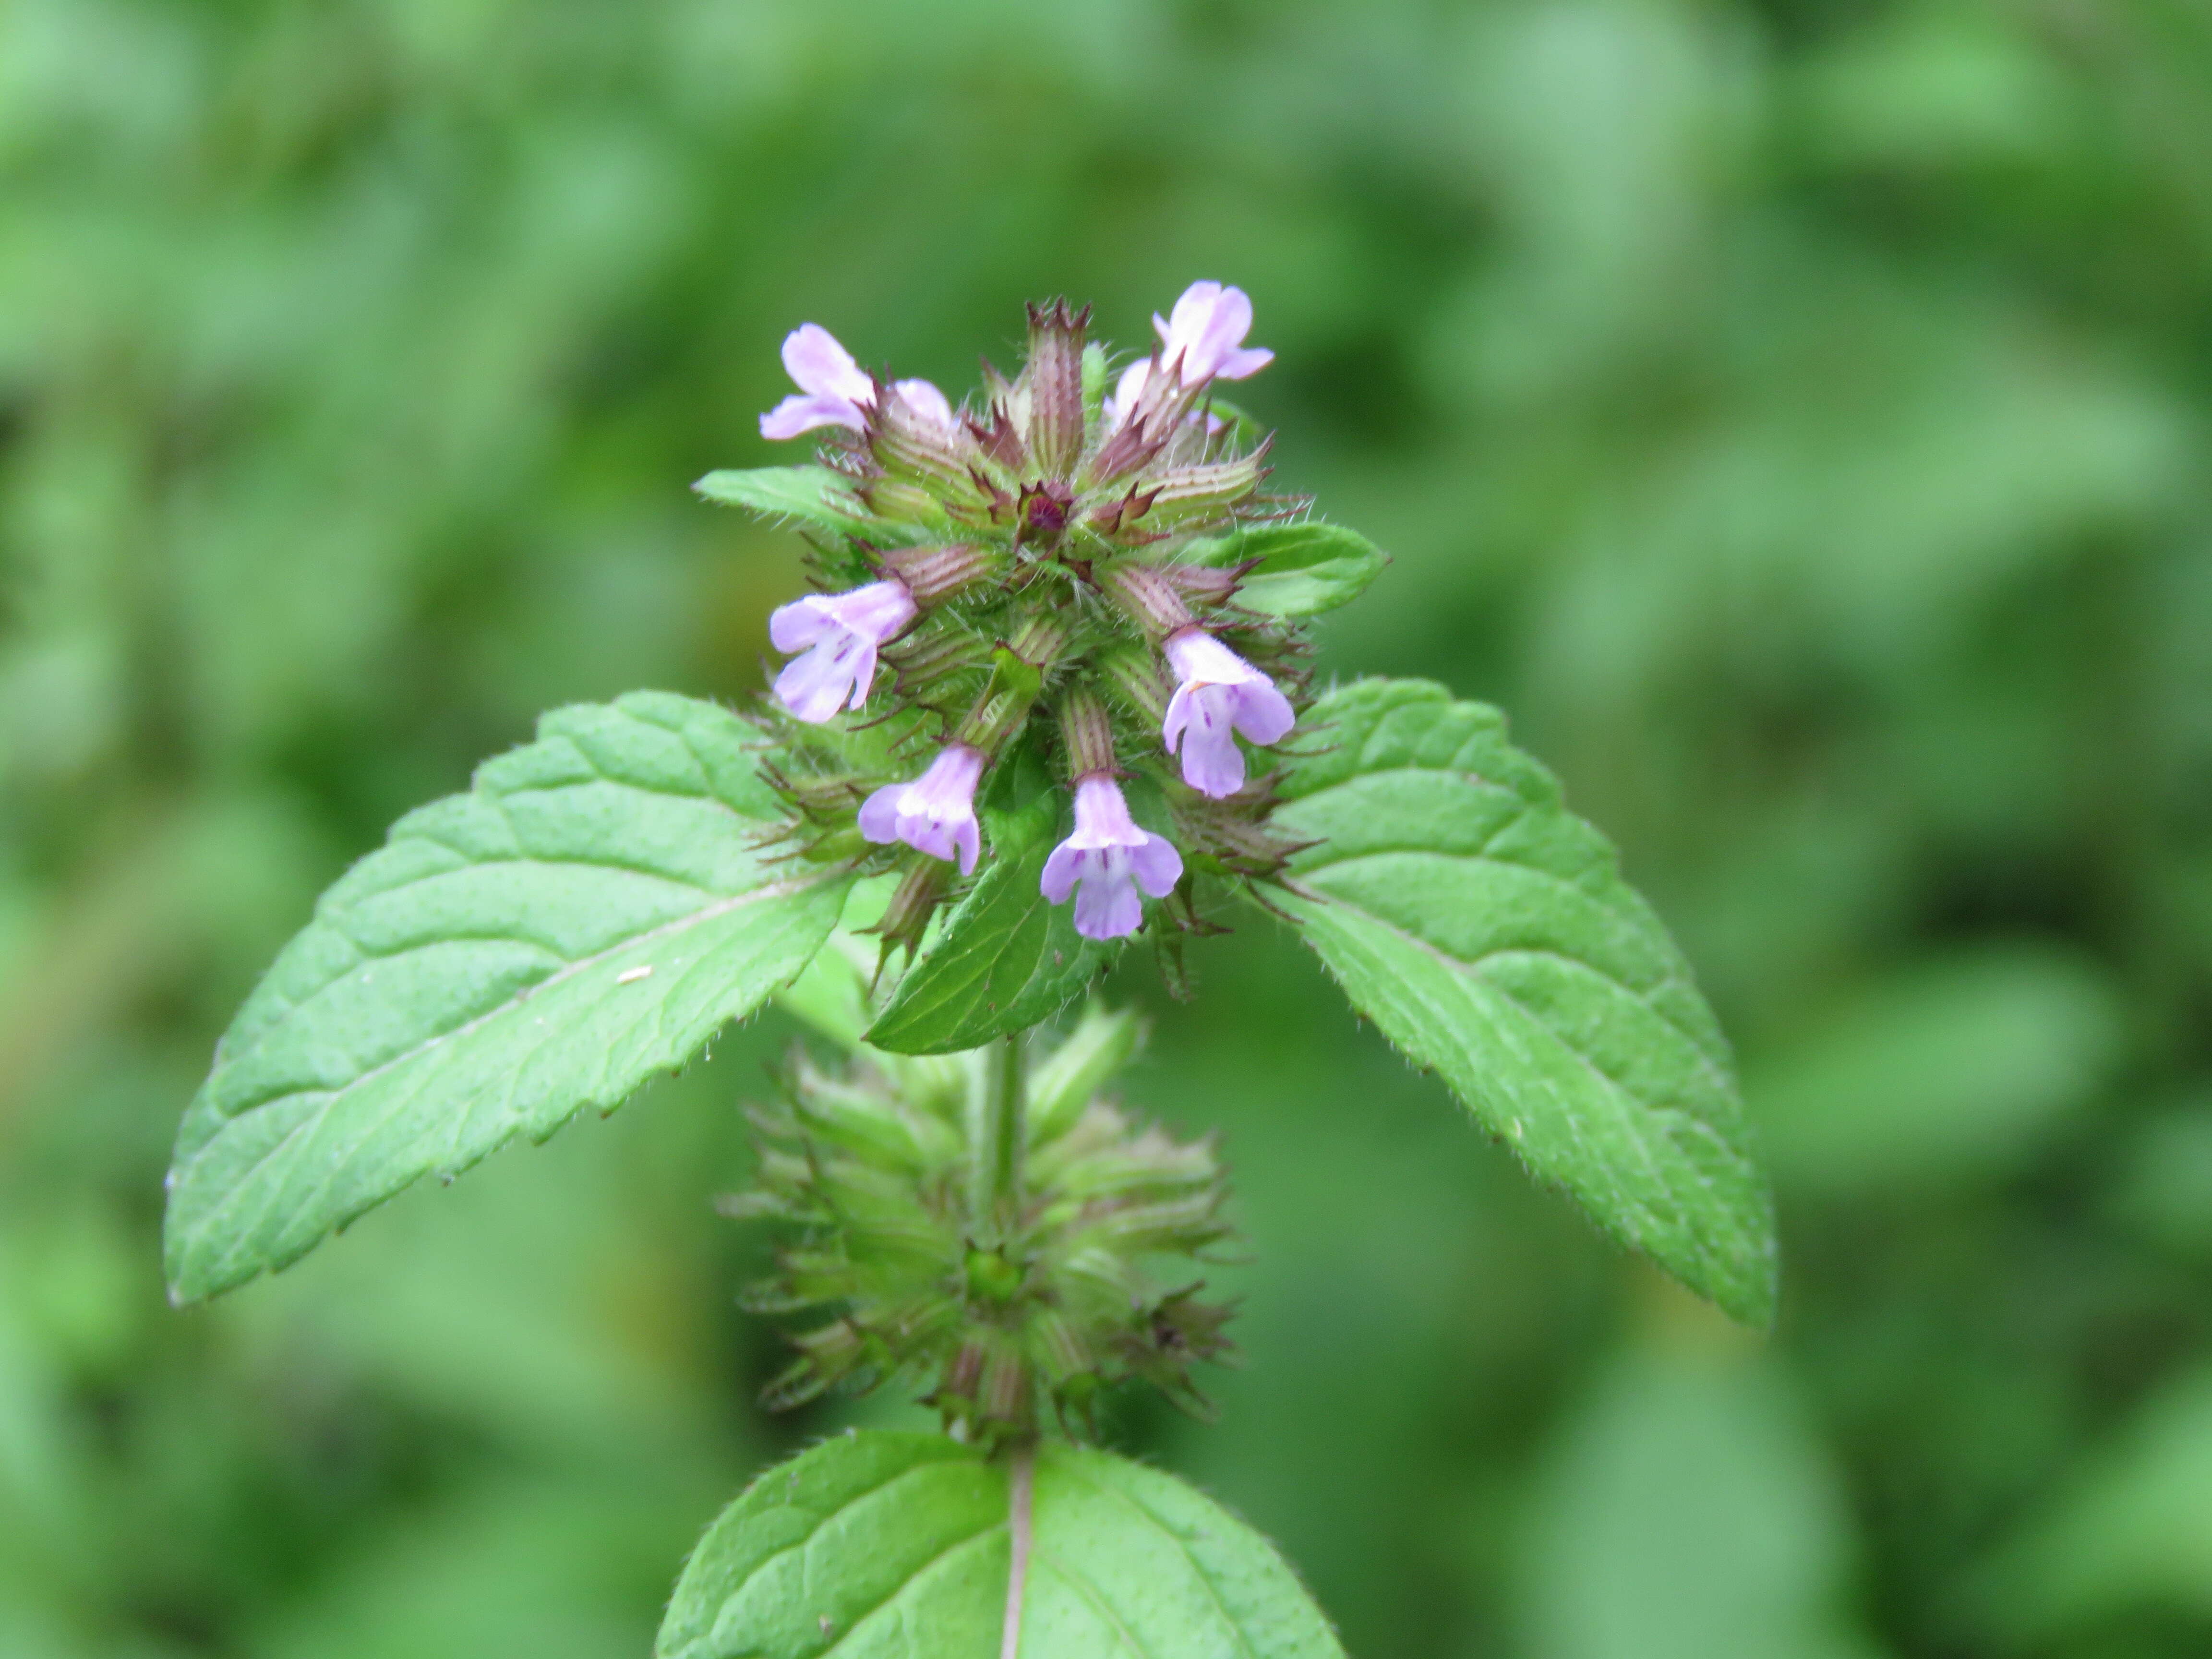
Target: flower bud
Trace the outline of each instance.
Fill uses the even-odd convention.
[[[949,880],[949,866],[933,859],[926,859],[915,864],[902,877],[875,930],[886,951],[901,946],[910,952],[919,947],[934,910],[942,899]]]
[[[1066,477],[1080,453],[1085,432],[1083,368],[1085,334],[1091,313],[1088,307],[1072,313],[1064,299],[1047,307],[1029,307],[1029,354],[1025,373],[1029,406],[1029,447],[1037,466],[1048,479]]]
[[[1102,677],[1128,700],[1152,726],[1158,727],[1164,719],[1172,688],[1163,680],[1159,660],[1149,649],[1128,645],[1102,653],[1097,660]]]

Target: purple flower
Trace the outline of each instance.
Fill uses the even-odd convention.
[[[985,762],[981,752],[969,745],[955,742],[945,746],[920,777],[908,783],[889,785],[871,793],[859,812],[859,825],[866,839],[881,845],[901,840],[931,857],[950,861],[957,855],[962,874],[972,872],[980,853],[980,834],[972,801]]]
[[[782,344],[781,357],[788,374],[801,390],[759,418],[762,435],[772,440],[787,440],[823,425],[837,425],[860,431],[876,400],[876,384],[835,337],[817,325],[807,322],[791,333]],[[897,381],[897,388],[908,404],[941,426],[950,428],[954,415],[943,392],[925,380]]]
[[[1232,737],[1233,730],[1256,744],[1272,744],[1290,732],[1296,715],[1288,701],[1268,678],[1194,625],[1177,632],[1165,642],[1165,654],[1179,681],[1163,720],[1163,739],[1170,754],[1181,750],[1184,781],[1215,799],[1235,793],[1245,782],[1245,759]]]
[[[950,431],[955,425],[955,413],[943,392],[925,380],[909,379],[895,382],[895,387],[908,405],[939,428]]]
[[[1049,855],[1041,878],[1041,893],[1053,904],[1063,903],[1079,887],[1074,919],[1078,933],[1097,941],[1134,933],[1143,921],[1138,890],[1154,898],[1166,897],[1180,878],[1183,864],[1175,848],[1163,837],[1144,831],[1133,823],[1118,785],[1103,773],[1083,777],[1077,782],[1074,831]]]
[[[1155,356],[1159,364],[1175,367],[1179,387],[1188,392],[1212,379],[1239,380],[1251,376],[1273,361],[1273,350],[1242,347],[1253,322],[1253,307],[1243,290],[1207,281],[1192,284],[1180,298],[1167,319],[1154,314],[1154,326],[1161,342]],[[1127,365],[1103,407],[1108,427],[1116,426],[1133,410],[1145,394],[1156,359],[1146,358]],[[1209,413],[1206,420],[1209,434],[1220,431],[1224,422]]]
[[[1243,343],[1253,323],[1253,306],[1243,290],[1211,282],[1198,282],[1188,288],[1164,321],[1155,313],[1153,322],[1161,341],[1158,355],[1163,364],[1177,364],[1180,383],[1188,389],[1212,379],[1242,380],[1256,373],[1273,361],[1272,349],[1243,348]]]
[[[918,610],[906,585],[894,579],[875,582],[839,595],[811,595],[778,608],[770,617],[770,638],[777,650],[803,653],[783,668],[774,684],[775,696],[797,719],[811,724],[826,721],[845,705],[858,709],[867,701],[876,672],[878,647],[911,621]]]

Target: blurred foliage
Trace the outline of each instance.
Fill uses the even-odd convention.
[[[1227,1136],[1255,1250],[1218,1426],[1126,1408],[1117,1440],[1190,1473],[1285,1545],[1360,1654],[1571,1658],[2190,1656],[2212,1638],[2212,14],[2193,0],[0,0],[0,1651],[25,1659],[641,1654],[688,1542],[753,1468],[854,1409],[763,1420],[747,1402],[780,1355],[731,1305],[759,1244],[708,1211],[743,1176],[736,1107],[791,1030],[770,1020],[622,1114],[399,1202],[290,1273],[190,1315],[161,1302],[155,1237],[167,1140],[222,1022],[325,881],[550,704],[652,685],[736,698],[757,687],[766,611],[798,581],[796,542],[686,496],[709,466],[759,465],[783,331],[818,319],[873,362],[964,386],[975,343],[1009,344],[1020,300],[1072,292],[1125,343],[1193,276],[1243,284],[1280,361],[1243,399],[1282,431],[1279,476],[1389,547],[1397,562],[1327,637],[1336,667],[1431,674],[1504,705],[1681,934],[1736,1037],[1779,1174],[1788,1267],[1780,1335],[1753,1346],[1614,1255],[1346,1016],[1267,922],[1201,949],[1194,1005],[1130,975],[1158,1029],[1133,1104]]]

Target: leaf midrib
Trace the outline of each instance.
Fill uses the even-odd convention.
[[[1621,1096],[1640,1109],[1650,1111],[1627,1085],[1609,1075],[1590,1058],[1561,1036],[1504,988],[1485,977],[1481,984],[1532,1025],[1547,1033],[1559,1047],[1607,1089]],[[1341,901],[1299,891],[1308,902],[1336,904],[1361,916],[1417,951],[1426,954],[1455,975],[1471,971],[1473,964],[1465,963],[1363,908]],[[1667,1184],[1662,1174],[1651,1159],[1650,1150],[1641,1137],[1631,1137],[1638,1158],[1654,1183],[1663,1190]],[[1449,1023],[1444,1013],[1423,1001],[1436,1019]],[[1552,953],[1563,962],[1575,959]]]
[[[1284,885],[1312,902],[1335,905],[1360,914],[1450,966],[1472,971],[1497,958],[1511,956],[1542,957],[1591,971],[1619,988],[1683,1038],[1695,1053],[1700,1070],[1723,1095],[1729,1093],[1728,1074],[1699,1036],[1655,1000],[1656,990],[1686,983],[1679,969],[1661,973],[1650,990],[1639,988],[1583,959],[1555,948],[1526,945],[1498,947],[1470,957],[1460,957],[1399,926],[1358,901],[1333,893],[1309,889],[1295,878],[1285,878]],[[1539,866],[1489,856],[1486,853],[1462,854],[1415,848],[1366,851],[1297,873],[1302,876],[1352,866],[1369,857],[1409,854],[1463,863],[1487,862],[1528,871],[1584,899],[1600,903],[1608,915],[1625,922],[1635,920],[1554,873]],[[1541,1019],[1504,987],[1486,977],[1485,982],[1540,1025]],[[1626,1087],[1601,1070],[1597,1073],[1622,1089]]]
[[[410,1047],[329,1091],[312,1113],[290,1127],[233,1180],[222,1200],[201,1217],[195,1231],[205,1230],[228,1213],[228,1208],[253,1183],[259,1172],[304,1130],[322,1121],[337,1102],[394,1068],[404,1065],[438,1047],[464,1038],[484,1024],[517,1009],[541,994],[618,954],[711,921],[750,903],[805,890],[827,878],[819,877],[803,881],[771,884],[729,897],[575,961],[522,990],[495,1007]],[[222,1115],[225,1127],[250,1112],[264,1109],[280,1101],[316,1091],[293,1088],[266,1096]],[[189,1184],[190,1172],[215,1146],[223,1133],[221,1127],[180,1167],[180,1187]],[[343,1160],[314,1191],[319,1197],[335,1178]]]
[[[1218,1588],[1186,1542],[1168,1523],[1140,1499],[1121,1489],[1097,1480],[1069,1460],[1056,1460],[1057,1471],[1138,1514],[1146,1526],[1169,1539],[1189,1565],[1194,1576],[1204,1587],[1236,1641],[1237,1648],[1253,1659],[1258,1659],[1241,1622],[1231,1611]]]

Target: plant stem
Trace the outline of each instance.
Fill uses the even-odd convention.
[[[985,1075],[970,1117],[970,1226],[978,1243],[1000,1243],[1017,1205],[1021,1171],[1021,1157],[1026,1135],[1024,1117],[1024,1032],[995,1038],[985,1054]]]

